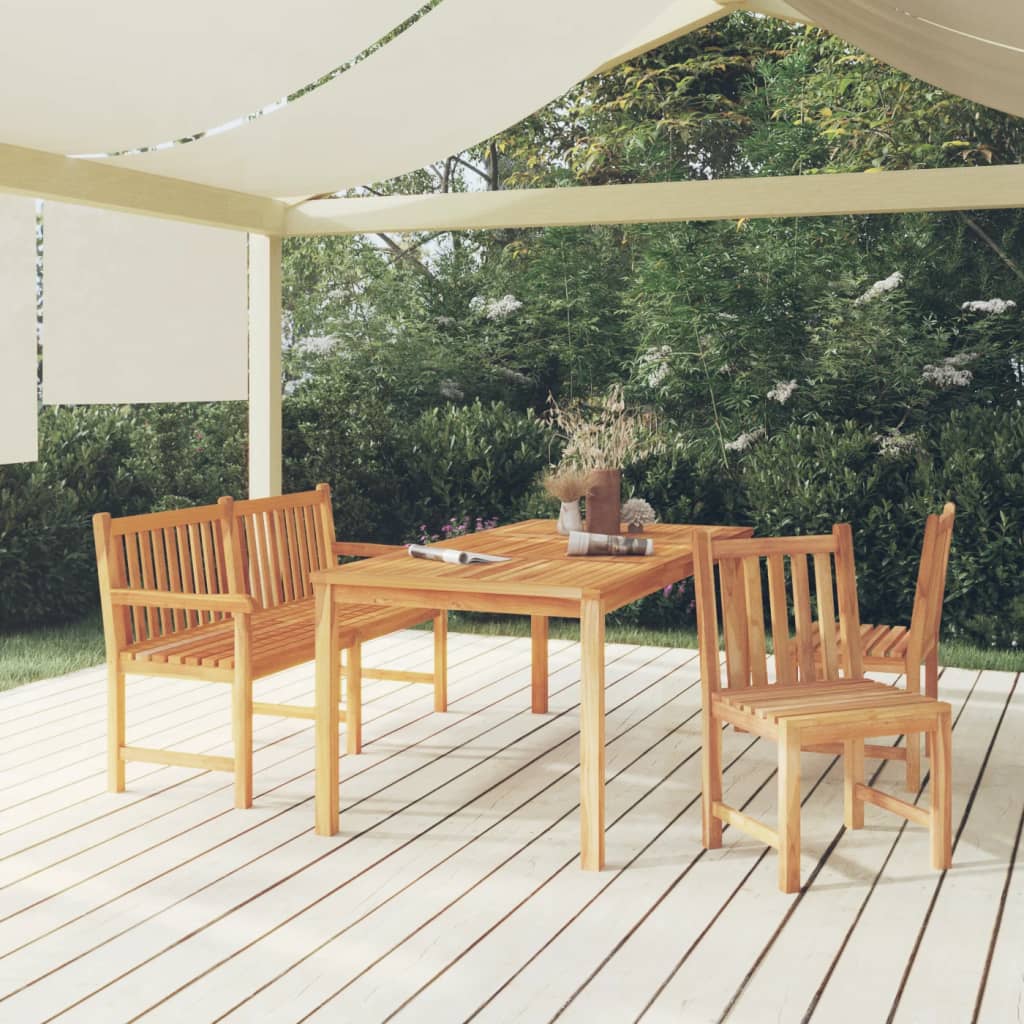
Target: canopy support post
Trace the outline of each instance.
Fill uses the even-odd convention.
[[[282,485],[282,377],[281,372],[282,314],[281,291],[281,237],[250,233],[248,238],[249,312],[249,494],[252,499],[281,494]]]

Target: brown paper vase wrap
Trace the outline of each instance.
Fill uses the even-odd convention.
[[[593,533],[616,535],[620,533],[621,483],[621,471],[616,469],[594,470],[590,476],[590,486],[587,494],[585,531]]]

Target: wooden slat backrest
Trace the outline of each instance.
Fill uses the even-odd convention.
[[[320,483],[315,490],[274,497],[233,502],[232,511],[242,587],[262,609],[271,608],[313,597],[313,590],[309,578],[310,572],[329,567],[333,562],[334,529],[329,486]]]
[[[813,641],[817,631],[827,678],[860,678],[863,672],[860,645],[853,641],[860,633],[851,532],[848,524],[837,524],[830,535],[714,542],[709,530],[697,530],[694,545],[694,570],[702,681],[706,696],[723,687],[718,655],[719,621],[727,660],[728,687],[811,681],[821,675],[814,668]],[[775,672],[769,671],[764,610],[767,592]],[[813,577],[809,571],[808,559],[813,566]],[[791,585],[787,595],[787,574]]]
[[[100,590],[106,627],[116,640],[118,649],[129,643],[166,636],[193,627],[224,619],[224,613],[130,605],[114,608],[110,602],[110,589],[126,587],[175,593],[221,594],[234,593],[228,568],[230,560],[229,542],[230,520],[222,504],[165,512],[117,518],[102,514],[95,517],[94,522]]]
[[[945,504],[941,514],[931,514],[927,518],[910,628],[909,656],[918,662],[936,648],[938,644],[947,573],[956,508],[952,502]]]

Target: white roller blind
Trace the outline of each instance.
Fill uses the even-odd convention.
[[[44,295],[43,374],[44,398],[47,404],[134,403],[226,400],[247,398],[247,295],[245,234],[65,204],[47,202],[44,207]]]
[[[0,195],[0,463],[31,462],[37,459],[37,353],[35,311],[35,244],[36,216],[34,200]]]

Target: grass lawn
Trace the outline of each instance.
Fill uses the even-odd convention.
[[[48,626],[28,631],[8,633],[0,636],[0,690],[9,689],[19,684],[37,679],[58,676],[80,669],[101,664],[105,658],[105,653],[101,620],[98,613],[72,624]]]
[[[98,614],[72,624],[52,626],[0,636],[0,691],[36,679],[55,677],[80,669],[101,664],[105,656],[101,622]],[[940,665],[973,669],[992,669],[1006,671],[1024,671],[1024,651],[1017,649],[982,648],[961,642],[954,641],[941,644]],[[658,630],[610,625],[606,633],[607,640],[611,642],[695,649],[698,643],[694,630]],[[453,613],[449,619],[452,630],[489,635],[528,636],[530,622],[524,617],[504,618]],[[572,620],[555,620],[551,622],[550,635],[555,638],[578,639],[578,623]]]

